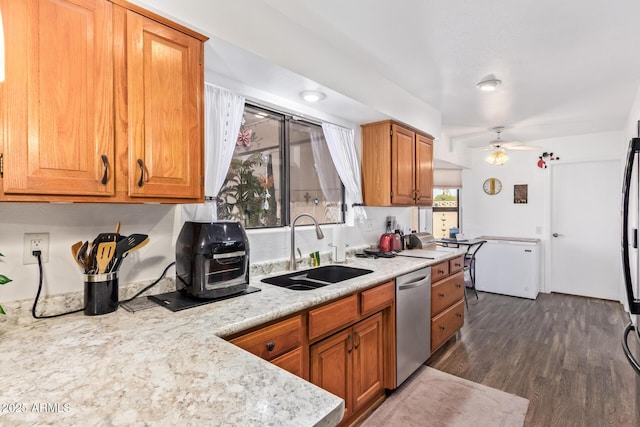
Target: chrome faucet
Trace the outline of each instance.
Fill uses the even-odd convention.
[[[317,221],[313,216],[309,214],[303,213],[296,216],[292,222],[291,227],[291,245],[290,266],[290,270],[297,270],[297,262],[295,254],[295,226],[298,219],[302,217],[307,217],[314,221],[317,239],[323,239],[324,235]]]

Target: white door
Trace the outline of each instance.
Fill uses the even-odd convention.
[[[622,166],[620,161],[594,161],[588,162],[557,164],[553,165],[551,170],[550,279],[550,291],[620,301],[621,261],[620,235],[621,223],[620,212],[621,206]]]

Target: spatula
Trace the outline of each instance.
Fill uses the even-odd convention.
[[[131,252],[137,250],[146,245],[149,241],[148,235],[142,234],[133,234],[125,238],[124,238],[117,243],[115,256],[113,264],[109,269],[108,272],[118,271],[123,259]]]
[[[98,248],[96,256],[96,260],[98,267],[98,274],[102,274],[106,272],[107,267],[112,260],[115,254],[116,242],[112,241],[113,242],[103,242],[98,244]]]

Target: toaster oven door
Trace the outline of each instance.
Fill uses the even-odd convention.
[[[203,262],[197,264],[203,269],[197,276],[203,278],[202,289],[207,291],[216,289],[225,288],[236,285],[247,283],[246,274],[248,266],[246,262],[246,251],[240,250],[232,252],[214,254],[209,257],[203,257]]]

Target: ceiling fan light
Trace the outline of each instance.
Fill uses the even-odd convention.
[[[509,159],[503,149],[500,149],[496,150],[485,159],[486,162],[491,165],[504,165]]]
[[[475,86],[482,91],[490,92],[491,91],[495,91],[500,84],[502,83],[501,80],[495,79],[488,79],[480,82]]]

